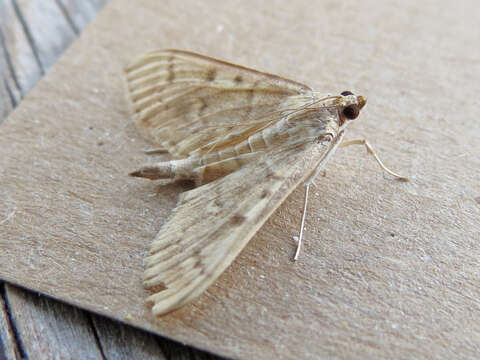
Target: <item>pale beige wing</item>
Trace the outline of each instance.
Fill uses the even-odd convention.
[[[160,231],[152,244],[151,255],[147,258],[144,283],[146,287],[155,292],[147,301],[153,305],[152,311],[154,315],[161,315],[178,308],[200,295],[231,263],[261,226],[297,185],[307,177],[316,166],[326,161],[336,147],[334,143],[326,141],[320,144],[309,144],[283,151],[270,151],[258,160],[243,167],[236,172],[183,194],[169,219]]]
[[[127,84],[137,125],[142,134],[178,157],[186,157],[191,152],[213,142],[219,142],[229,133],[229,146],[234,141],[240,142],[270,122],[272,113],[278,111],[278,105],[288,96],[312,92],[310,88],[302,84],[276,76],[189,52],[177,50],[159,50],[145,54],[130,66],[126,68]]]

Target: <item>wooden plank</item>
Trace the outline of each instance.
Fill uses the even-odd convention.
[[[84,27],[94,18],[98,11],[103,5],[102,3],[93,3],[88,1],[82,0],[56,0],[58,6],[61,10],[65,17],[76,34],[79,34]]]
[[[164,355],[157,341],[157,337],[151,334],[145,332],[105,318],[100,316],[92,315],[92,319],[99,341],[104,356],[108,359],[128,360],[153,359],[167,359]]]
[[[0,282],[0,359],[20,359],[22,355],[15,338],[15,331],[12,327],[9,316],[10,312],[5,301],[5,297],[4,284]]]
[[[15,83],[16,90],[21,95],[16,97],[19,99],[34,86],[43,74],[43,70],[39,60],[31,46],[27,36],[23,25],[19,19],[16,12],[13,0],[5,0],[0,7],[0,46],[2,61],[5,65],[0,68],[2,74],[10,85],[11,90],[15,88],[10,84]]]
[[[14,70],[12,61],[8,52],[4,31],[6,13],[4,8],[0,6],[0,124],[10,112],[19,102],[22,96],[20,84],[19,83]]]
[[[14,9],[17,16],[23,27],[29,43],[43,71],[44,71],[54,64],[59,55],[67,48],[74,39],[76,35],[70,24],[55,1],[51,0],[45,1],[17,0],[12,0]]]
[[[68,306],[51,300],[43,296],[39,296],[6,284],[8,291],[6,296],[12,315],[12,320],[22,341],[23,348],[28,357],[34,359],[52,359],[56,358],[73,359],[81,359],[85,358],[98,359],[103,358],[93,331],[83,311]]]
[[[99,10],[103,8],[110,0],[85,0],[87,1],[93,5],[93,7]]]
[[[0,124],[13,108],[16,101],[12,92],[6,79],[0,74]]]
[[[166,359],[171,360],[216,360],[227,359],[222,357],[206,352],[195,349],[181,344],[177,342],[160,339],[162,340],[159,340],[160,346],[162,350],[165,355]]]

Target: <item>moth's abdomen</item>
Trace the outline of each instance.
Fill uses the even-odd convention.
[[[252,146],[249,139],[254,136],[250,136],[248,139],[236,144],[230,146],[218,151],[214,151],[201,156],[201,161],[203,165],[209,164],[228,159],[237,157],[241,155],[259,151],[264,149],[264,147],[258,146]]]
[[[230,143],[222,142],[220,151],[216,149],[214,144],[211,150],[200,156],[192,155],[186,159],[162,162],[152,165],[145,166],[129,175],[153,179],[193,180],[198,185],[204,184],[225,176],[240,169],[241,167],[254,160],[261,154],[272,149],[287,148],[292,145],[307,142],[317,135],[314,128],[310,126],[305,126],[301,123],[293,124],[283,119],[275,124],[258,131],[248,137],[244,140],[236,143],[235,138],[229,139]]]
[[[152,180],[163,179],[186,180],[195,180],[195,169],[202,166],[201,159],[197,158],[186,158],[188,159],[166,161],[144,166],[138,170],[130,173],[130,176],[147,178]]]
[[[143,166],[143,167],[129,174],[130,176],[147,178],[152,180],[161,179],[169,179],[174,178],[174,171],[172,161],[166,161],[168,162],[163,162],[150,165]]]
[[[200,167],[195,169],[195,175],[194,179],[198,185],[204,184],[225,176],[240,169],[243,166],[256,159],[263,152],[257,152],[255,153],[248,153],[239,155],[214,162]]]
[[[203,165],[205,165],[240,156],[246,154],[254,153],[264,151],[272,146],[275,146],[288,137],[288,133],[281,136],[275,129],[268,127],[251,135],[246,139],[236,144],[232,141],[232,145],[225,147],[217,151],[212,151],[200,157]]]
[[[287,138],[278,132],[276,128],[268,127],[259,132],[254,134],[249,137],[247,141],[248,145],[252,152],[262,151],[269,148],[274,146],[283,139]]]

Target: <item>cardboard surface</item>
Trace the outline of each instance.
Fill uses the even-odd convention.
[[[478,167],[480,124],[474,120],[478,107],[476,76],[480,70],[479,29],[470,13],[477,5],[472,1],[417,4],[413,1],[322,3],[278,1],[274,6],[248,1],[205,2],[143,1],[142,5],[124,0],[114,0],[0,127],[0,278],[85,308],[220,354],[244,358],[299,357],[424,357],[479,356],[478,260],[480,256]],[[141,284],[142,262],[150,243],[175,204],[176,198],[185,187],[178,184],[164,186],[126,177],[128,172],[151,159],[140,152],[151,146],[138,135],[130,120],[123,87],[122,68],[137,55],[153,48],[177,48],[190,50],[301,81],[318,90],[336,94],[348,88],[369,98],[367,106],[346,137],[367,137],[388,165],[399,172],[414,175],[413,181],[404,185],[385,176],[360,147],[337,152],[312,194],[304,249],[299,263],[291,263],[303,200],[303,188],[294,192],[248,245],[236,261],[205,294],[181,310],[154,322],[144,303],[146,293]]]

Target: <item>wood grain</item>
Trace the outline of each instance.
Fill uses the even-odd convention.
[[[21,9],[17,3],[13,0],[8,0],[3,2],[0,8],[1,20],[1,25],[3,56],[10,66],[1,71],[13,81],[22,96],[35,85],[42,75],[44,71],[40,62],[36,48],[32,47],[28,25],[22,22]]]
[[[29,43],[34,53],[36,59],[43,72],[54,64],[59,56],[75,38],[75,33],[68,21],[55,1],[43,1],[13,0],[15,12],[23,27]]]
[[[171,359],[165,356],[160,344],[164,342],[171,343],[171,341],[159,339],[158,341],[155,341],[155,337],[150,334],[140,330],[127,326],[115,321],[106,320],[104,317],[91,315],[96,333],[98,337],[104,357],[108,359],[130,359],[134,360],[147,359]],[[177,354],[174,354],[173,359],[180,358],[182,351],[188,353],[189,349],[183,346],[179,350]]]
[[[0,119],[4,119],[10,112],[14,107],[16,103],[16,101],[12,93],[12,90],[4,78],[3,80],[3,84],[0,84]]]
[[[9,315],[8,307],[5,302],[5,286],[2,282],[0,285],[0,291],[2,296],[0,298],[0,355],[2,359],[16,359],[21,358],[22,355],[15,337],[15,330],[12,326],[11,319]]]
[[[99,9],[95,8],[91,2],[87,1],[80,2],[75,0],[55,0],[58,7],[62,12],[65,18],[74,32],[77,36],[85,26],[96,14]]]
[[[7,285],[8,292],[7,297],[12,315],[12,320],[22,341],[23,350],[29,357],[51,359],[58,357],[69,359],[90,358],[102,358],[101,353],[96,341],[95,335],[83,311],[50,300],[45,297],[11,287]]]
[[[209,357],[204,353],[154,336],[96,315],[90,314],[48,298],[7,285],[5,290],[2,283],[0,302],[0,358],[10,359],[27,357],[39,359],[62,358],[83,358],[136,359],[165,358],[162,348],[166,347],[169,359],[184,358],[191,355]],[[41,77],[49,66],[52,65],[70,43],[94,17],[99,9],[105,4],[105,0],[93,1],[60,0],[54,1],[18,1],[8,0],[0,3],[0,124]],[[167,350],[172,347],[176,348],[174,352]]]

